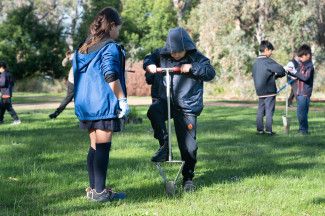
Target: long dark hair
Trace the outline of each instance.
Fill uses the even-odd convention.
[[[109,37],[109,31],[111,30],[112,26],[117,26],[122,24],[122,23],[121,19],[117,10],[111,7],[106,7],[97,14],[94,20],[91,24],[89,28],[88,39],[78,50],[82,53],[86,53],[88,50],[88,48],[94,45],[99,42],[105,38]]]

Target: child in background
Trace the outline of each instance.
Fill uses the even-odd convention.
[[[125,53],[123,48],[114,41],[118,38],[122,22],[118,13],[115,9],[108,7],[100,11],[90,26],[88,38],[85,41],[74,54],[73,64],[75,91],[75,112],[80,122],[80,128],[88,130],[90,141],[90,145],[87,158],[87,163],[89,179],[89,188],[86,189],[86,196],[93,201],[105,202],[117,199],[123,199],[126,197],[125,193],[115,193],[110,189],[106,189],[106,178],[113,132],[121,131],[120,119],[126,116],[129,112],[129,108],[127,102],[127,96],[125,78]]]
[[[197,149],[196,134],[197,118],[203,109],[203,82],[212,80],[215,76],[215,70],[211,65],[209,59],[198,51],[194,43],[186,31],[182,28],[177,27],[170,30],[167,37],[165,47],[157,49],[151,54],[145,57],[143,68],[148,72],[161,77],[161,82],[157,82],[160,89],[158,99],[150,107],[147,114],[152,126],[154,130],[154,137],[159,140],[160,147],[151,160],[154,162],[163,162],[168,160],[168,134],[165,123],[167,117],[166,77],[161,74],[156,74],[158,67],[168,68],[177,67],[181,67],[181,74],[171,74],[171,116],[173,117],[178,144],[181,153],[181,157],[185,164],[182,171],[183,179],[183,188],[185,192],[190,192],[194,190],[195,186],[193,182],[194,171],[197,160]]]
[[[74,89],[73,70],[71,69],[69,71],[67,82],[67,92],[66,96],[63,100],[60,105],[55,111],[56,112],[51,113],[49,116],[50,119],[54,119],[58,116],[60,115],[60,114],[73,99],[74,95]],[[62,62],[62,66],[65,67],[71,68],[71,64],[73,58],[73,54],[69,49],[66,53],[66,55]]]
[[[289,75],[288,76],[288,82],[291,82],[290,87],[291,87],[290,94],[288,98],[288,106],[291,107],[293,106],[293,102],[294,98],[295,98],[293,89],[293,85],[296,79],[296,78]],[[292,70],[296,71],[298,69],[299,63],[299,58],[295,52],[291,61],[289,61],[286,67]]]
[[[276,86],[275,81],[277,78],[285,76],[285,71],[283,67],[272,59],[270,58],[274,49],[273,45],[268,41],[264,40],[266,41],[262,41],[259,48],[260,54],[255,61],[253,65],[253,76],[256,93],[259,99],[258,104],[258,108],[256,120],[257,128],[257,134],[263,134],[274,135],[275,133],[272,129],[273,118],[275,107],[277,89]],[[266,116],[266,121],[265,128],[263,121],[264,116]]]
[[[284,68],[290,73],[288,74],[298,79],[293,84],[293,89],[297,102],[297,116],[299,123],[299,133],[303,135],[307,135],[309,133],[308,128],[308,116],[310,100],[312,93],[313,88],[314,72],[314,67],[312,61],[312,54],[311,49],[308,45],[304,44],[298,49],[297,53],[299,60],[299,65],[296,71],[289,67]]]
[[[0,62],[0,82],[1,96],[0,115],[0,124],[4,123],[3,122],[5,111],[7,110],[13,119],[14,120],[12,124],[17,125],[21,123],[21,121],[12,106],[12,102],[11,100],[14,83],[13,79],[11,75],[7,69],[7,66],[5,62]]]

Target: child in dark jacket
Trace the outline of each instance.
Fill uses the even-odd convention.
[[[291,86],[290,94],[288,98],[288,106],[291,107],[293,106],[293,101],[295,97],[293,89],[293,85],[295,81],[296,83],[296,78],[292,76],[288,75],[288,82],[291,82],[290,86]],[[287,65],[284,68],[286,69],[287,68],[293,71],[296,71],[298,69],[299,63],[299,58],[295,52],[293,57],[291,61],[289,61]]]
[[[272,129],[273,116],[275,108],[276,95],[277,91],[275,81],[277,78],[285,76],[285,71],[283,67],[270,58],[274,49],[273,45],[268,41],[262,41],[259,50],[261,54],[258,56],[253,65],[253,76],[255,88],[257,95],[259,99],[258,104],[258,108],[256,120],[257,126],[257,133],[262,134],[266,133],[270,135],[274,135],[275,134]],[[266,123],[264,129],[263,118],[266,115]]]
[[[156,74],[158,67],[168,68],[177,67],[181,67],[181,74],[171,74],[171,114],[174,120],[175,129],[179,148],[181,153],[181,157],[185,164],[182,171],[183,177],[183,183],[184,191],[191,191],[195,189],[193,181],[195,165],[197,161],[197,148],[196,135],[197,117],[201,112],[203,108],[203,82],[212,80],[215,76],[215,70],[211,65],[209,60],[197,50],[195,45],[186,31],[182,28],[177,27],[170,30],[167,37],[165,47],[157,49],[151,54],[145,57],[143,68],[148,72]],[[166,77],[162,76],[163,80],[160,84],[159,97],[157,101],[150,106],[147,114],[152,126],[154,130],[154,137],[159,140],[160,148],[152,158],[152,162],[163,162],[168,160],[168,134],[165,123],[167,117]]]
[[[73,58],[73,52],[72,52],[69,50],[68,50],[65,57],[62,61],[62,66],[66,68],[68,67],[70,69],[68,75],[66,86],[66,96],[62,101],[58,108],[52,113],[49,116],[50,119],[54,119],[58,117],[60,114],[73,99],[74,95],[74,88],[73,71],[71,67],[71,63]]]
[[[0,114],[0,124],[3,123],[3,120],[6,109],[7,110],[14,120],[12,124],[15,125],[20,124],[21,122],[12,106],[12,101],[11,101],[14,82],[11,75],[7,69],[7,66],[5,62],[0,62],[0,83],[1,95]]]
[[[114,41],[118,38],[121,25],[121,20],[117,11],[112,8],[108,7],[99,12],[90,26],[88,37],[75,53],[73,59],[75,112],[80,122],[80,128],[88,130],[90,141],[90,145],[87,158],[87,163],[89,179],[89,187],[86,191],[86,195],[90,200],[102,202],[109,201],[116,199],[125,199],[125,193],[114,193],[109,189],[106,188],[106,178],[113,132],[121,131],[119,118],[125,117],[129,112],[129,108],[127,102],[127,96],[125,80],[125,53],[123,48]]]
[[[308,135],[308,115],[310,100],[311,94],[312,96],[313,85],[314,73],[314,69],[312,61],[312,54],[311,49],[308,45],[304,44],[298,49],[297,54],[299,58],[298,67],[296,71],[288,67],[286,68],[290,75],[298,79],[293,83],[293,89],[297,102],[297,116],[299,123],[299,132],[303,135]]]

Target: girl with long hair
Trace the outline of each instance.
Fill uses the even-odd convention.
[[[118,13],[114,8],[108,7],[98,13],[94,20],[89,27],[89,33],[87,38],[74,53],[73,65],[75,89],[75,112],[80,122],[80,128],[88,130],[90,141],[90,145],[87,157],[87,164],[89,179],[89,186],[86,190],[88,198],[94,201],[110,201],[116,199],[125,199],[125,193],[116,193],[106,187],[106,178],[113,131],[117,132],[121,130],[120,119],[126,116],[130,111],[127,102],[127,96],[125,80],[125,52],[122,46],[115,42],[118,37],[122,22]]]

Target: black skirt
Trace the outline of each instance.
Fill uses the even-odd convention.
[[[80,121],[80,128],[89,130],[92,129],[109,130],[114,132],[118,132],[121,131],[121,124],[120,119],[106,119],[102,120],[90,120]]]

